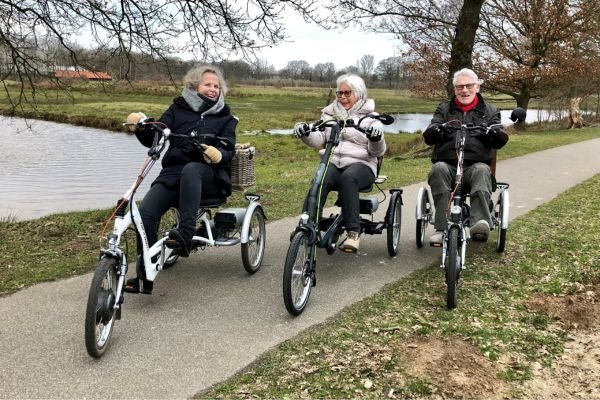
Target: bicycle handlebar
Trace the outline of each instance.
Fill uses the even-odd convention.
[[[160,156],[160,154],[164,149],[167,139],[174,137],[181,138],[193,144],[199,151],[204,152],[204,149],[200,146],[203,144],[222,148],[229,151],[235,149],[234,145],[228,138],[210,135],[196,134],[193,131],[191,135],[177,134],[173,133],[164,123],[157,121],[142,114],[143,117],[136,123],[123,123],[123,126],[134,126],[140,130],[148,129],[155,132],[152,144],[149,146],[148,155],[156,159]]]
[[[464,124],[458,120],[451,120],[441,124],[439,126],[440,129],[446,129],[461,130],[470,131],[483,130],[482,136],[487,136],[494,128],[501,127],[507,127],[514,124],[525,121],[526,117],[526,111],[522,108],[517,108],[512,111],[510,118],[510,122],[503,123],[499,123],[488,125],[478,125]]]
[[[330,127],[337,126],[341,128],[351,127],[363,133],[367,133],[370,128],[362,128],[360,125],[364,119],[369,118],[379,120],[382,124],[387,125],[394,123],[394,119],[391,115],[385,114],[370,113],[362,117],[356,122],[352,119],[346,119],[346,120],[334,117],[325,121],[319,120],[313,123],[308,124],[309,128],[311,132],[315,132],[317,130],[323,131],[326,127]]]

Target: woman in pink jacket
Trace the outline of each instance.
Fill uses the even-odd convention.
[[[370,187],[376,178],[377,174],[378,157],[383,156],[386,150],[386,146],[381,122],[367,117],[361,124],[361,128],[369,129],[367,135],[351,127],[347,127],[341,132],[339,145],[335,149],[326,173],[322,190],[321,204],[324,204],[328,193],[333,190],[338,192],[347,233],[347,237],[341,247],[344,251],[354,253],[358,251],[360,234],[359,197],[359,192]],[[336,100],[323,109],[321,118],[324,122],[333,117],[344,120],[353,119],[356,123],[362,117],[375,111],[375,105],[373,99],[368,99],[366,86],[362,78],[353,74],[344,74],[337,78]],[[308,126],[301,122],[295,125],[294,134],[310,147],[323,148],[329,136],[330,128],[320,131],[311,132]]]

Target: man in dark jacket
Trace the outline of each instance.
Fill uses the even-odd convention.
[[[196,67],[189,71],[183,79],[184,88],[181,96],[177,97],[157,122],[169,128],[173,134],[170,138],[169,147],[162,159],[162,169],[144,198],[139,208],[149,246],[153,245],[158,239],[157,232],[161,216],[173,206],[179,210],[180,219],[179,228],[171,230],[165,244],[170,247],[176,248],[179,255],[185,257],[189,255],[196,228],[196,218],[201,199],[212,198],[223,199],[231,194],[231,183],[230,172],[236,139],[235,130],[238,120],[231,114],[229,106],[223,102],[226,86],[221,70],[213,66],[206,65]],[[144,269],[140,264],[141,258],[138,254],[137,277],[128,280],[125,291],[151,293],[153,284],[142,276]],[[153,135],[151,132],[136,130],[136,135],[142,144],[151,147]],[[142,113],[131,113],[127,122],[135,129]],[[224,138],[230,143],[226,146],[221,146],[218,138]]]
[[[453,82],[456,95],[448,101],[441,103],[436,110],[430,124],[423,134],[425,142],[433,147],[431,160],[433,165],[428,177],[436,210],[434,224],[436,231],[430,238],[430,244],[439,246],[442,242],[443,232],[447,224],[447,212],[456,174],[457,154],[455,146],[456,130],[441,129],[439,125],[455,119],[462,124],[485,127],[500,123],[500,112],[492,105],[484,101],[483,97],[479,94],[480,82],[474,71],[464,68],[454,74]],[[500,149],[508,140],[508,136],[500,125],[485,136],[473,134],[468,136],[465,143],[463,184],[470,188],[471,216],[471,235],[474,240],[487,241],[492,223],[489,206],[492,189],[492,176],[490,166],[494,157],[494,149]]]

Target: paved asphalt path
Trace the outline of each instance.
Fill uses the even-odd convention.
[[[288,315],[282,300],[282,272],[290,233],[298,218],[288,218],[267,224],[267,247],[262,269],[252,277],[246,274],[241,262],[240,247],[212,248],[179,261],[176,267],[158,274],[153,295],[127,295],[121,320],[116,323],[109,349],[100,360],[89,358],[84,346],[84,315],[91,274],[55,282],[40,284],[0,299],[0,398],[187,398],[229,377],[256,359],[260,354],[311,326],[325,321],[347,306],[376,292],[382,287],[436,261],[440,249],[415,247],[414,205],[417,190],[422,184],[404,187],[404,204],[400,254],[393,259],[387,255],[385,235],[363,236],[359,255],[336,253],[329,257],[322,249],[318,259],[318,283],[303,314],[295,318]],[[516,217],[551,199],[564,190],[591,177],[600,172],[600,138],[504,161],[498,164],[498,180],[510,182],[511,217]],[[439,293],[439,307],[444,307],[444,293]],[[511,246],[509,229],[507,246]]]

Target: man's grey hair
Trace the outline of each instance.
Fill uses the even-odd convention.
[[[220,87],[221,95],[225,95],[227,91],[227,85],[223,73],[220,68],[213,65],[200,65],[194,67],[186,73],[183,79],[183,83],[185,87],[189,88],[190,90],[197,91],[199,85],[202,79],[203,74],[208,73],[206,72],[213,73],[218,76]]]
[[[367,100],[367,89],[364,80],[360,76],[353,74],[345,74],[338,77],[336,81],[337,90],[341,89],[340,88],[341,84],[345,83],[352,88],[352,90],[356,96],[357,100]]]
[[[460,76],[466,76],[470,77],[473,81],[474,83],[481,84],[483,83],[483,80],[480,80],[477,75],[474,71],[468,68],[464,68],[460,70],[459,70],[454,73],[453,80],[453,85],[457,85],[457,81]]]

